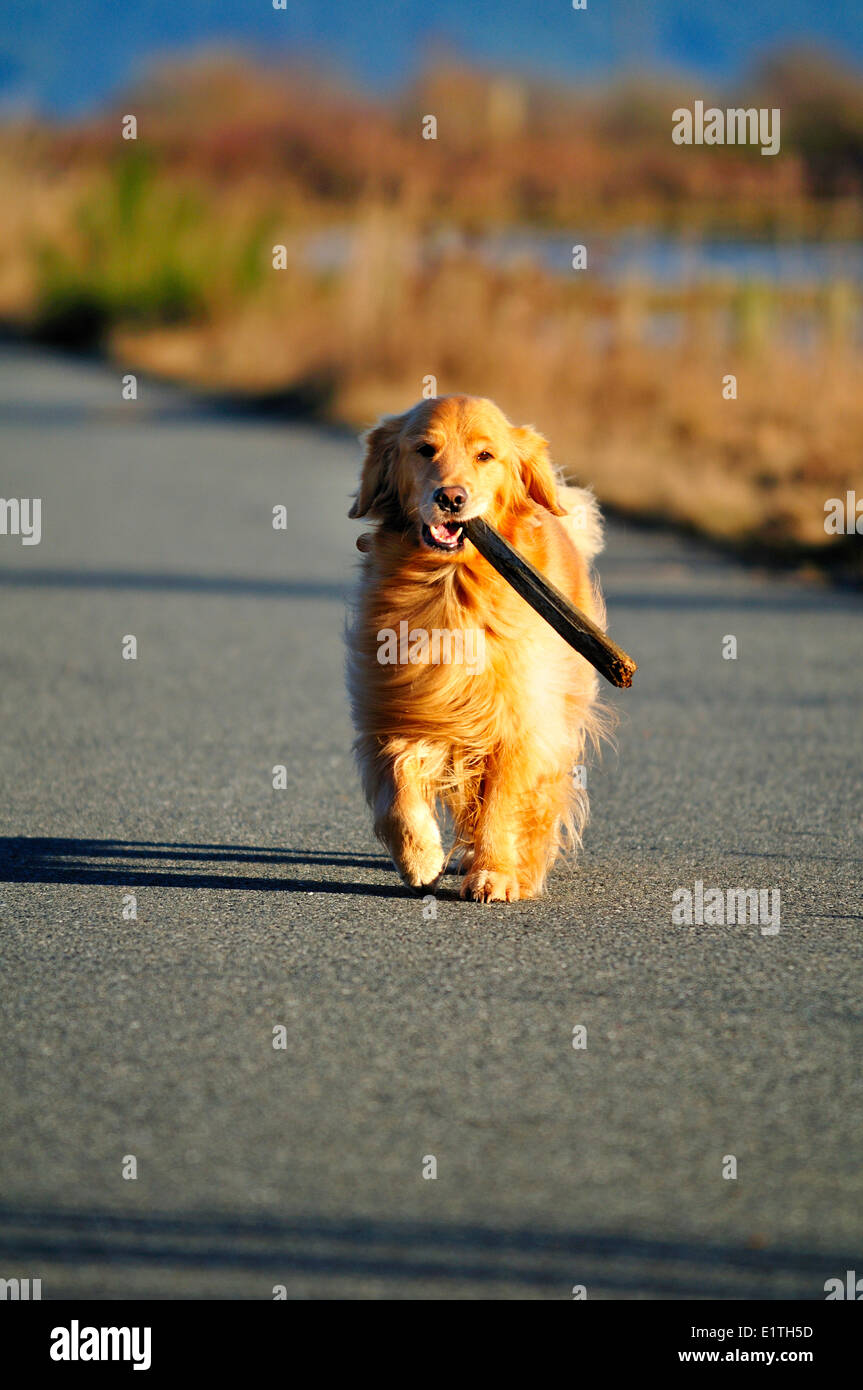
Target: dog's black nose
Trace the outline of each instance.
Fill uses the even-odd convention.
[[[441,510],[456,514],[462,510],[467,501],[467,490],[461,486],[439,487],[434,494],[434,501]]]

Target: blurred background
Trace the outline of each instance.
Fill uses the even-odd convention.
[[[863,224],[863,17],[850,6],[754,0],[730,14],[708,0],[522,5],[507,2],[351,4],[235,0],[57,5],[14,2],[7,13],[0,63],[0,315],[8,337],[109,354],[117,363],[225,396],[360,427],[419,398],[428,375],[439,390],[492,395],[518,422],[534,421],[551,439],[555,459],[623,515],[666,520],[756,556],[860,578],[859,540],[824,533],[824,501],[862,484],[861,231]],[[672,110],[694,103],[780,108],[781,153],[763,157],[759,147],[680,147],[671,142]],[[121,139],[122,116],[137,116],[138,140]],[[722,378],[737,376],[738,400],[723,400]],[[587,247],[587,269],[572,269],[572,247]],[[423,139],[423,119],[436,117],[437,139]],[[286,247],[285,269],[273,269],[274,245]]]

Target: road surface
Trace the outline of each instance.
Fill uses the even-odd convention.
[[[676,538],[613,525],[601,567],[613,636],[641,662],[633,690],[610,695],[622,715],[617,748],[587,774],[594,808],[581,861],[559,865],[543,901],[485,907],[459,902],[450,879],[432,916],[402,888],[372,834],[351,761],[341,636],[358,526],[345,518],[359,460],[355,443],[337,432],[206,409],[180,393],[143,383],[138,402],[121,402],[119,371],[6,347],[1,362],[2,496],[42,498],[41,544],[0,534],[0,924],[3,1002],[0,1276],[42,1278],[43,1297],[270,1298],[281,1285],[289,1297],[570,1298],[578,1285],[592,1298],[824,1298],[824,1280],[863,1268],[861,1137],[861,809],[863,640],[859,597],[740,569]],[[674,892],[696,886],[779,891],[781,927],[673,924]],[[288,530],[271,527],[275,505],[288,506]],[[137,638],[137,660],[122,659],[125,637]],[[722,658],[726,637],[737,637],[737,660]],[[273,789],[274,766],[286,767],[286,788]]]

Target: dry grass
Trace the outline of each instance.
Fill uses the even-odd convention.
[[[350,269],[326,285],[274,272],[266,293],[224,318],[189,326],[115,329],[111,342],[118,359],[196,384],[251,393],[294,390],[321,403],[327,415],[359,428],[420,398],[426,376],[435,375],[438,392],[462,391],[491,396],[517,421],[535,423],[550,436],[558,463],[595,488],[603,501],[635,516],[669,518],[717,539],[779,549],[825,548],[824,501],[856,485],[863,425],[862,359],[850,326],[861,305],[852,291],[835,287],[811,296],[806,310],[813,335],[806,352],[787,343],[804,310],[758,291],[722,297],[682,296],[674,308],[679,338],[671,347],[654,342],[656,304],[650,291],[633,285],[617,293],[587,291],[529,268],[503,274],[474,259],[453,257],[418,269],[419,251],[402,226],[371,217]],[[737,376],[738,400],[723,399],[723,377]]]

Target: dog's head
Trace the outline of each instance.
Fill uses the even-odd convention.
[[[565,515],[558,500],[556,482],[545,439],[530,427],[513,427],[494,403],[481,397],[447,396],[423,401],[402,415],[384,419],[365,436],[366,451],[358,494],[349,516],[375,518],[386,527],[415,536],[417,546],[439,557],[458,555],[464,548],[463,522],[479,515],[499,527],[510,514],[522,513],[537,503],[557,515]]]

